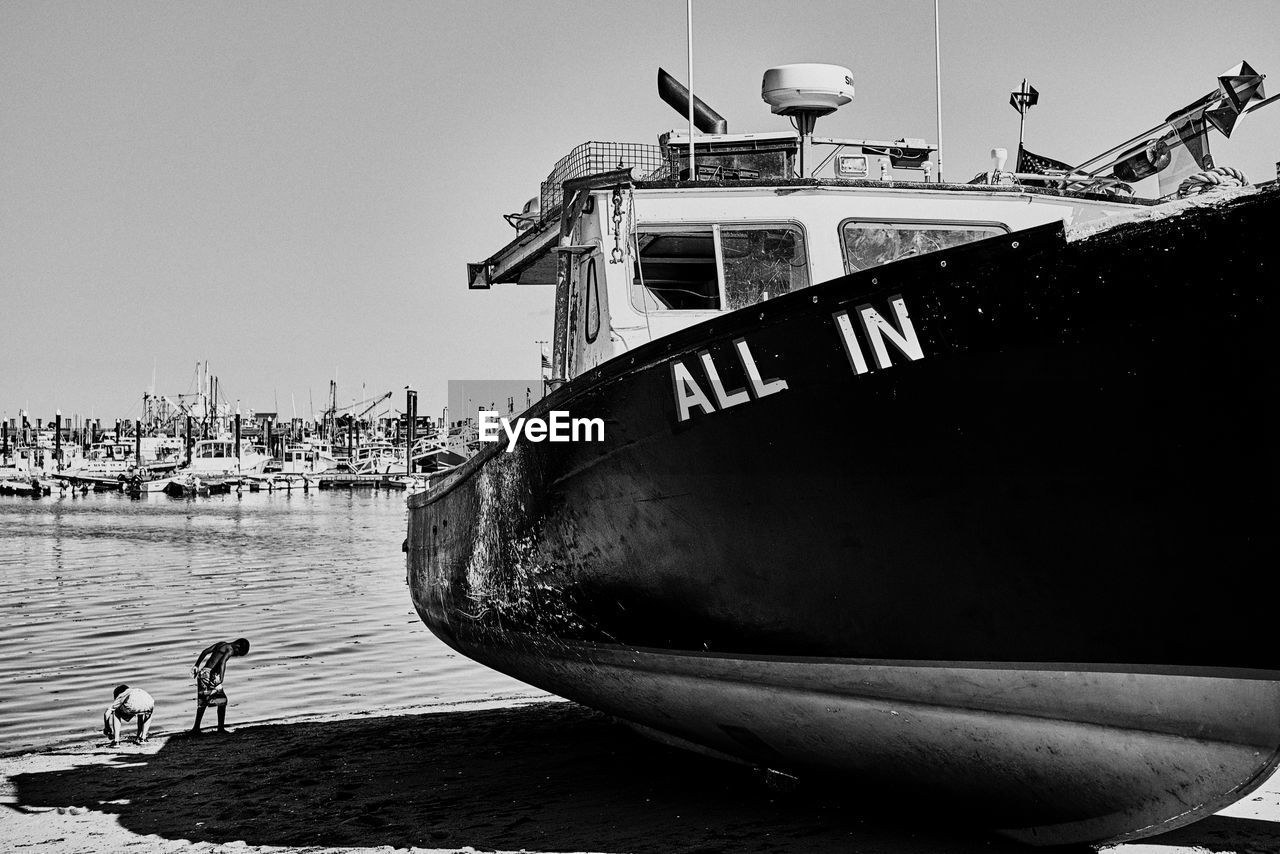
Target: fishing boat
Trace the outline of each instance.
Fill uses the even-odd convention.
[[[775,113],[795,118],[797,131],[734,135],[701,100],[691,106],[702,133],[665,133],[657,147],[589,142],[556,166],[509,244],[468,270],[468,286],[546,284],[556,288],[551,392],[473,457],[408,500],[408,578],[414,606],[431,631],[459,652],[526,682],[611,714],[658,740],[792,774],[843,774],[863,784],[943,799],[977,823],[1035,845],[1114,841],[1153,835],[1210,815],[1258,787],[1280,763],[1280,664],[1272,644],[1273,605],[1258,593],[1276,552],[1273,329],[1280,191],[1274,185],[1196,192],[1225,182],[1182,120],[1228,133],[1235,119],[1266,102],[1259,76],[1245,64],[1221,76],[1218,88],[1145,134],[1077,167],[1006,171],[1000,157],[971,183],[940,183],[928,169],[936,147],[921,140],[821,139],[813,122],[853,98],[848,69],[814,65],[769,69],[761,92]],[[1188,149],[1198,161],[1181,198],[1138,198],[1132,183],[1157,176]],[[664,79],[665,98],[685,114],[690,95]]]
[[[354,448],[347,458],[346,469],[353,474],[402,474],[406,472],[405,451],[386,440],[372,440]]]
[[[131,471],[123,482],[123,490],[132,495],[141,495],[162,493],[167,492],[174,478],[151,470],[147,468]]]
[[[209,481],[193,473],[179,473],[169,479],[163,491],[175,497],[190,497],[207,496],[212,492]]]
[[[270,458],[264,450],[247,442],[239,442],[230,438],[198,440],[194,443],[189,463],[176,471],[177,475],[190,474],[205,480],[216,478],[261,473]]]
[[[95,442],[88,448],[79,465],[69,468],[66,473],[70,477],[89,479],[114,479],[124,474],[137,464],[135,449],[133,442]]]
[[[313,475],[333,469],[338,465],[338,460],[333,454],[330,446],[326,444],[290,444],[283,449],[281,456],[280,473],[288,475]]]
[[[39,498],[43,495],[50,494],[51,488],[48,481],[33,477],[26,477],[22,478],[12,478],[0,480],[0,495],[13,495],[25,497]]]
[[[178,441],[164,436],[154,437],[135,437],[133,442],[113,441],[93,443],[82,458],[62,471],[61,475],[77,485],[89,485],[96,489],[134,491],[163,491],[164,484],[158,482],[177,467],[180,448]],[[144,469],[142,481],[155,480],[158,485],[153,490],[137,484],[139,463]]]

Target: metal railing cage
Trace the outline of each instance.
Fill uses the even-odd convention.
[[[541,215],[545,217],[549,212],[561,204],[563,197],[563,184],[567,180],[624,168],[637,168],[645,180],[659,180],[670,176],[670,166],[661,146],[635,143],[587,142],[576,147],[557,163],[540,188]]]

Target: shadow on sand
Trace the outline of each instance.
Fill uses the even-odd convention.
[[[710,760],[651,743],[604,717],[571,704],[547,703],[513,708],[253,726],[225,736],[173,737],[155,754],[125,752],[72,770],[14,775],[19,811],[73,805],[116,815],[127,830],[169,839],[279,846],[369,846],[629,852],[825,852],[874,851],[913,854],[1026,852],[1025,848],[978,832],[925,824],[920,817],[938,814],[929,803],[915,802],[891,809],[824,788],[771,789],[744,767]],[[1280,851],[1280,837],[1271,823],[1216,817],[1150,842],[1201,847],[1213,851]]]

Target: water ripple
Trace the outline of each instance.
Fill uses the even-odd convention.
[[[230,661],[227,679],[230,724],[294,717],[537,692],[454,654],[423,626],[410,605],[400,547],[405,532],[405,507],[399,493],[322,492],[318,493],[250,493],[181,501],[157,495],[134,501],[115,493],[34,500],[0,496],[0,754],[96,736],[114,685],[124,682],[146,688],[158,700],[153,729],[159,732],[188,728],[195,714],[190,669],[200,651],[212,642],[243,636],[253,641],[249,657]]]

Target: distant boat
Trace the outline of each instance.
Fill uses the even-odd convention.
[[[237,453],[237,443],[232,439],[205,439],[194,442],[190,463],[177,469],[177,474],[193,474],[202,478],[261,473],[271,458],[262,450],[246,442],[241,442]]]
[[[291,444],[284,448],[281,455],[280,473],[288,475],[303,474],[316,474],[335,468],[338,462],[327,445]]]
[[[126,473],[137,465],[134,444],[126,442],[99,442],[91,445],[85,455],[74,468],[69,468],[62,473],[67,477],[97,480],[115,478]]]
[[[186,497],[205,496],[210,494],[210,486],[200,477],[191,473],[174,475],[164,487],[167,493],[176,497]]]
[[[134,474],[124,480],[124,490],[131,494],[149,494],[166,492],[173,479],[169,476],[154,476],[145,471],[140,474]]]
[[[92,444],[85,455],[61,471],[59,475],[78,481],[88,481],[109,488],[118,488],[118,484],[112,486],[113,482],[128,477],[141,463],[152,476],[169,473],[177,466],[177,441],[161,435],[161,437],[142,437],[141,442],[105,441]],[[139,444],[142,451],[141,461],[136,456]]]
[[[352,474],[406,474],[405,449],[389,442],[383,441],[372,441],[355,448],[345,464]]]
[[[0,495],[9,495],[38,498],[51,492],[48,485],[35,478],[26,478],[24,479],[16,479],[0,480]]]

